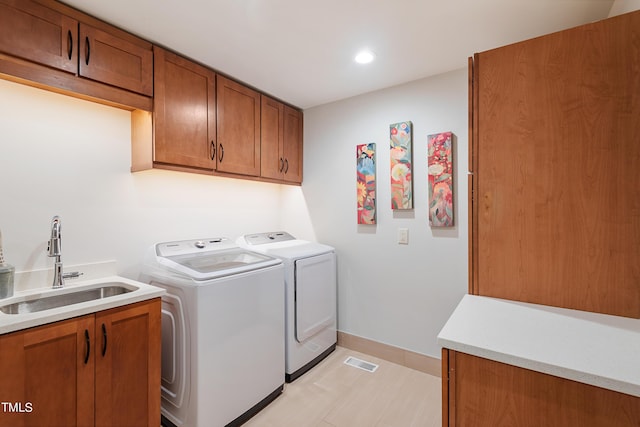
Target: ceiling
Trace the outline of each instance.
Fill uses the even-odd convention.
[[[68,4],[155,43],[171,49],[293,105],[304,109],[452,70],[466,67],[468,57],[475,53],[608,17],[613,0],[266,0],[63,0]],[[368,65],[356,64],[352,58],[365,46],[375,52],[376,60]]]

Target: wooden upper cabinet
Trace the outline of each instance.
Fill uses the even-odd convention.
[[[261,109],[261,177],[281,180],[299,184],[302,180],[302,113],[262,94]]]
[[[473,146],[472,255],[472,292],[481,295],[629,317],[640,318],[640,146],[640,78],[640,15],[639,11],[477,54],[473,64],[473,128],[471,137]]]
[[[153,85],[153,58],[152,44],[146,41],[56,1],[50,0],[0,0],[0,74],[5,78],[38,87],[122,108],[150,111],[152,107]]]
[[[210,170],[215,169],[216,131],[216,111],[215,72],[158,47],[154,48],[155,77],[154,120],[154,162],[158,162],[173,165]]]
[[[76,74],[78,69],[78,21],[61,13],[29,0],[0,0],[0,52],[61,70]]]
[[[132,42],[130,34],[125,38],[119,36],[113,32],[108,32],[80,22],[79,33],[80,48],[79,56],[79,75],[148,96],[153,96],[153,51],[150,43],[141,41],[137,43]]]
[[[303,116],[302,112],[285,105],[284,108],[284,128],[283,149],[285,165],[284,166],[284,180],[288,182],[297,183],[302,183],[303,123]]]
[[[260,93],[225,77],[217,75],[217,171],[252,176],[260,176],[261,153],[260,144],[260,122],[261,100]]]
[[[282,179],[284,168],[283,143],[284,141],[283,134],[284,104],[270,98],[262,94],[261,101],[261,176],[267,178],[278,179]]]

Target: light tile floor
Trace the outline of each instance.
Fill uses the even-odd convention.
[[[441,427],[441,382],[440,378],[377,358],[340,347],[318,365],[292,383],[286,384],[284,392],[273,402],[244,425],[249,427]],[[343,364],[349,355],[379,365],[378,369],[373,373]]]

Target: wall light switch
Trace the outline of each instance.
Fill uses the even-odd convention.
[[[397,241],[398,239],[398,244],[408,244],[408,228],[399,228],[398,230],[398,234]]]

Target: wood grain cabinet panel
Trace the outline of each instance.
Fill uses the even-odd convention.
[[[262,94],[261,101],[261,177],[276,179],[283,179],[284,163],[283,145],[284,139],[283,134],[284,104],[270,98]]]
[[[153,96],[153,52],[150,44],[136,44],[108,32],[80,22],[79,37],[80,44],[79,55],[79,74],[84,77],[142,94],[148,96]]]
[[[216,112],[215,73],[207,68],[160,48],[154,47],[155,72],[154,125],[154,162],[213,171],[216,164]]]
[[[41,427],[106,426],[160,426],[160,298],[152,300],[0,336],[0,364],[3,372],[0,376],[1,401],[6,403],[0,410],[0,427],[37,426]]]
[[[96,398],[96,426],[118,426],[143,427],[160,425],[160,344],[161,340],[160,313],[160,300],[155,300],[101,312],[96,315],[96,378],[95,382]]]
[[[261,153],[260,140],[260,122],[261,100],[260,93],[241,84],[217,74],[217,171],[250,176],[260,176]]]
[[[0,72],[3,78],[93,101],[128,109],[140,109],[148,111],[152,110],[153,82],[153,61],[152,44],[59,2],[51,0],[0,0]]]
[[[285,162],[284,177],[284,181],[295,183],[301,183],[303,175],[303,113],[286,105],[284,107],[284,115],[283,150]]]
[[[473,60],[472,103],[473,189],[470,226],[472,230],[471,291],[481,295],[629,317],[640,318],[640,147],[637,140],[640,133],[640,78],[640,15],[638,11],[477,54]]]
[[[57,69],[76,74],[78,69],[78,21],[61,13],[29,0],[0,0],[0,52],[13,56],[42,64]]]
[[[90,315],[6,335],[0,336],[0,364],[4,373],[0,376],[0,390],[2,394],[2,401],[21,406],[24,411],[8,410],[4,407],[0,412],[0,426],[6,427],[29,426],[91,426],[94,421],[94,372],[95,360],[94,317]]]
[[[261,177],[280,180],[295,183],[302,183],[302,112],[301,112],[262,94],[261,105]]]
[[[518,427],[560,426],[573,427],[637,427],[640,423],[640,398],[633,396],[540,373],[446,349],[443,353],[443,381],[449,383],[443,389],[443,427],[498,427],[502,426]]]

